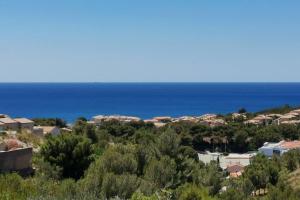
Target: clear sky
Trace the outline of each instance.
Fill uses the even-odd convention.
[[[0,82],[7,82],[147,82],[237,82],[241,81],[250,82],[275,82],[279,81],[300,82],[300,0],[294,0],[116,0],[0,0]]]

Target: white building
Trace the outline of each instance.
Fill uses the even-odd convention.
[[[129,122],[140,121],[141,119],[137,117],[131,116],[115,115],[107,115],[109,116],[103,115],[97,115],[92,118],[92,122],[93,120],[94,124],[99,125],[103,122],[108,121],[117,121],[126,123]]]
[[[208,164],[212,161],[218,161],[221,168],[224,170],[229,166],[234,164],[238,164],[243,166],[247,166],[250,164],[251,160],[256,154],[257,153],[244,153],[246,154],[231,153],[227,155],[226,156],[222,154],[217,152],[213,153],[209,152],[207,152],[203,154],[198,153],[198,156],[199,160],[206,164]]]
[[[0,118],[1,126],[4,128],[2,129],[11,130],[17,130],[19,129],[19,125],[18,122],[8,117],[4,117],[6,118]]]
[[[54,136],[59,135],[60,133],[60,128],[55,126],[35,126],[33,129],[33,133],[39,136],[44,136],[48,134],[50,134]]]
[[[264,154],[266,156],[271,157],[275,154],[276,155],[281,155],[286,152],[287,152],[292,149],[300,149],[300,141],[281,141],[277,143],[272,143],[266,142],[262,147],[258,149],[260,153]]]
[[[19,123],[19,125],[20,129],[32,131],[34,126],[34,122],[33,121],[26,118],[15,118],[14,120]]]

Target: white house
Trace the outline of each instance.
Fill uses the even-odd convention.
[[[19,128],[24,130],[28,130],[32,131],[34,126],[34,122],[33,121],[26,118],[17,118],[13,119],[17,122],[18,122],[19,126]]]
[[[300,149],[300,141],[281,141],[277,143],[272,143],[266,142],[262,147],[258,149],[260,153],[264,154],[266,156],[271,157],[275,154],[276,155],[281,155],[286,152],[287,152],[292,149]]]
[[[256,154],[257,153],[247,153],[241,154],[235,153],[231,153],[227,155],[226,156],[222,154],[217,152],[214,153],[208,152],[204,153],[198,153],[198,156],[199,160],[206,164],[208,164],[212,161],[218,161],[220,166],[224,171],[228,166],[237,164],[239,165],[246,166],[250,164],[251,160]]]
[[[0,118],[0,122],[1,122],[3,128],[9,130],[18,130],[19,126],[18,122],[8,117],[4,117],[6,118]]]
[[[49,134],[54,135],[59,135],[60,133],[60,128],[55,126],[35,126],[33,130],[34,130],[33,132],[37,135],[41,136]]]

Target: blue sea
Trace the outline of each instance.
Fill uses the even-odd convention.
[[[8,114],[13,117],[26,117],[30,118],[39,117],[58,117],[66,120],[71,123],[77,118],[82,116],[88,118],[100,114],[108,115],[112,114],[131,115],[140,117],[144,119],[150,118],[156,116],[165,116],[200,115],[206,113],[218,113],[223,114],[233,112],[243,107],[250,111],[257,111],[287,104],[294,106],[300,106],[300,83],[0,83],[0,113]]]

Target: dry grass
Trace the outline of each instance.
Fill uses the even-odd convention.
[[[21,141],[35,148],[38,148],[42,143],[42,139],[39,137],[31,133],[28,133],[25,132],[17,134],[17,138]]]

